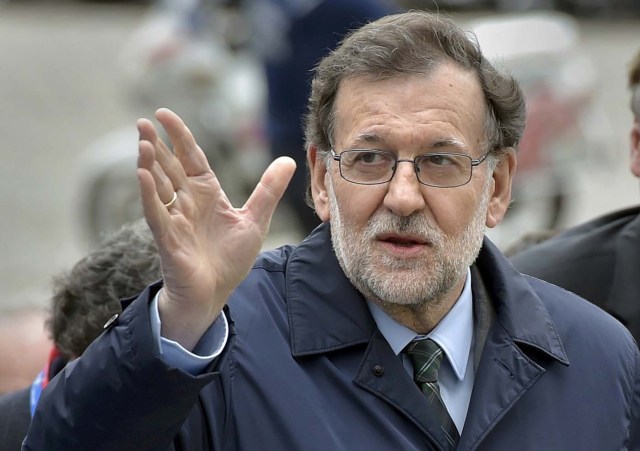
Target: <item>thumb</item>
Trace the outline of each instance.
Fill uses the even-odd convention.
[[[263,174],[259,182],[244,206],[254,217],[260,225],[267,227],[278,203],[285,191],[296,169],[296,163],[291,157],[279,157],[270,164]]]

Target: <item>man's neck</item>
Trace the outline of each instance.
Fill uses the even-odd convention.
[[[383,301],[379,299],[371,300],[377,305],[388,315],[397,322],[419,334],[425,335],[432,331],[450,310],[456,302],[462,292],[465,283],[466,273],[465,275],[449,292],[438,298],[424,301],[416,304],[408,305],[404,305]]]

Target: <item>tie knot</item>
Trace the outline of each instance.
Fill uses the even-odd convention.
[[[438,372],[443,356],[443,352],[439,345],[430,339],[417,339],[408,344],[405,351],[412,361],[414,369],[414,379],[420,383],[437,383],[438,379]]]

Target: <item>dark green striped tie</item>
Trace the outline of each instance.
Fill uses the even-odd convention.
[[[443,356],[443,352],[439,345],[430,339],[415,339],[405,349],[405,351],[412,361],[414,369],[414,379],[423,392],[426,396],[430,404],[435,410],[440,419],[441,427],[445,433],[449,446],[450,451],[455,449],[459,439],[459,434],[442,400],[438,383],[438,372]]]

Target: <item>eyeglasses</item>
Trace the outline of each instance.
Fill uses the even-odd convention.
[[[394,153],[388,151],[364,149],[356,149],[346,150],[338,154],[332,149],[331,151],[333,160],[338,161],[340,173],[343,179],[355,184],[370,185],[382,184],[391,181],[400,162],[407,162],[412,163],[418,180],[421,184],[434,187],[448,188],[461,186],[466,184],[471,180],[473,168],[487,159],[488,153],[475,160],[468,155],[459,153],[429,153],[420,155],[412,159],[398,159]]]

